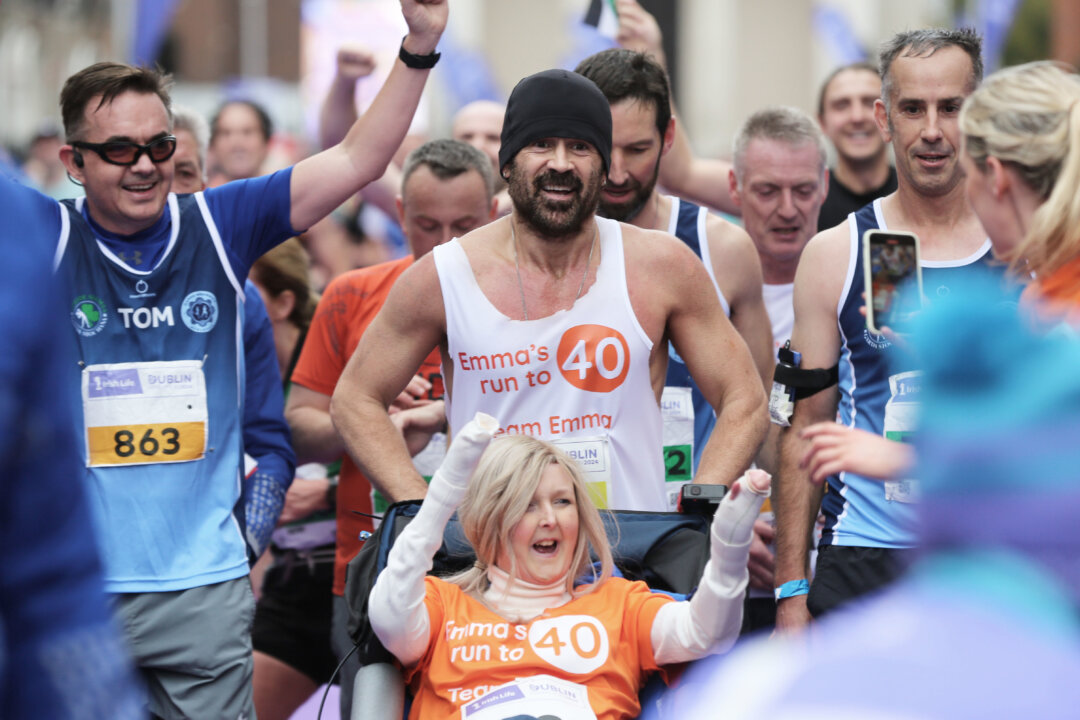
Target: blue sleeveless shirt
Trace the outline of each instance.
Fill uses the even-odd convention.
[[[730,316],[730,307],[716,283],[708,249],[706,226],[708,215],[707,209],[682,199],[671,196],[672,206],[672,221],[668,231],[684,242],[703,261],[716,289],[726,315]],[[705,398],[692,378],[687,367],[672,345],[669,342],[669,357],[665,387],[690,387],[694,414],[693,470],[696,474],[702,452],[716,423],[715,411]]]
[[[65,201],[56,264],[72,290],[69,311],[78,363],[67,380],[82,387],[74,409],[78,434],[77,451],[82,459],[106,569],[106,589],[110,592],[171,591],[225,581],[248,573],[244,540],[233,511],[240,497],[244,371],[242,337],[243,277],[238,277],[235,247],[227,248],[204,195],[169,195],[166,211],[169,231],[167,246],[151,269],[139,270],[127,264],[97,236],[82,212],[84,199]],[[254,253],[285,238],[280,236],[241,240]]]
[[[838,386],[840,395],[838,417],[841,424],[901,440],[908,430],[888,428],[887,411],[894,413],[917,397],[920,382],[912,359],[895,349],[883,336],[872,333],[866,328],[866,319],[859,311],[864,304],[865,283],[863,269],[862,236],[869,229],[886,229],[880,198],[849,216],[851,250],[846,282],[838,310],[838,323],[841,339]],[[826,520],[821,544],[862,547],[907,548],[915,545],[913,505],[895,483],[886,484],[848,471],[829,477],[821,508]],[[991,247],[988,241],[969,257],[952,261],[921,261],[924,294],[933,302],[934,297],[948,295],[951,287],[974,268],[1003,275],[1004,267],[991,265]]]

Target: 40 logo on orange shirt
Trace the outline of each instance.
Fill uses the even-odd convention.
[[[612,392],[623,383],[628,373],[630,362],[628,343],[620,332],[607,326],[587,324],[572,327],[565,331],[560,340],[556,357],[561,374],[572,385],[582,390],[601,393]]]

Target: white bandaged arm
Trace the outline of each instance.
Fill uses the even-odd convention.
[[[710,531],[710,559],[707,563],[698,589],[688,602],[666,603],[656,615],[651,631],[655,661],[661,665],[695,660],[708,654],[724,652],[732,646],[740,630],[745,589],[748,582],[747,565],[753,526],[762,504],[769,493],[769,475],[754,468],[736,482],[742,486],[737,493],[729,493],[718,506]]]
[[[433,476],[424,500],[413,521],[403,530],[391,549],[386,567],[379,575],[369,598],[369,620],[376,635],[385,647],[406,667],[416,664],[426,650],[429,639],[429,618],[424,602],[424,576],[431,570],[434,556],[441,544],[446,524],[463,499],[470,478],[481,456],[498,429],[498,422],[489,415],[477,413],[474,419],[457,433],[442,463]]]

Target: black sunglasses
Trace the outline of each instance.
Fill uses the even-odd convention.
[[[148,155],[152,162],[159,163],[168,160],[175,153],[177,140],[175,136],[168,135],[154,140],[144,145],[129,141],[115,141],[103,143],[92,143],[77,141],[71,143],[72,147],[95,151],[106,163],[122,166],[130,166],[136,164],[144,152]]]

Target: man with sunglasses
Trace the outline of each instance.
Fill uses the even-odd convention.
[[[176,147],[166,79],[151,70],[101,62],[69,77],[60,96],[67,141],[59,153],[69,175],[85,188],[86,198],[49,205],[39,219],[59,240],[54,263],[72,290],[64,300],[70,316],[68,335],[78,360],[58,379],[76,392],[75,433],[104,561],[106,587],[135,659],[146,679],[151,714],[163,718],[253,718],[251,628],[253,608],[241,515],[233,512],[240,498],[241,436],[244,367],[240,354],[242,283],[251,264],[269,248],[311,226],[370,181],[380,177],[406,132],[428,75],[438,56],[434,51],[448,16],[444,0],[401,0],[408,29],[400,55],[377,98],[340,144],[273,175],[233,183],[192,195],[171,195]]]

